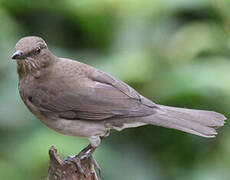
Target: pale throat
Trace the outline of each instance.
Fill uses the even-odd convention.
[[[46,68],[50,65],[50,61],[43,57],[38,59],[29,57],[23,60],[18,60],[17,63],[17,69],[19,76],[19,78],[22,78],[30,74],[30,75],[37,76],[38,73],[42,70]]]

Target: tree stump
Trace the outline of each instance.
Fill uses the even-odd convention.
[[[78,160],[81,165],[81,167],[84,171],[84,173],[81,172],[77,166],[75,162],[69,161],[68,159],[64,160],[63,161],[57,153],[57,149],[56,148],[52,146],[49,151],[50,162],[49,166],[48,175],[46,179],[47,180],[98,180],[97,173],[96,173],[94,165],[90,157],[87,157],[83,159],[76,158],[76,163]]]

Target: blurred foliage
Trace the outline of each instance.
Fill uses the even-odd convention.
[[[0,145],[0,179],[37,180],[43,179],[46,175],[48,166],[48,158],[47,149],[54,144],[64,156],[77,153],[88,143],[86,139],[65,136],[56,133],[42,125],[26,108],[19,97],[17,86],[16,64],[10,60],[16,42],[23,36],[36,35],[44,38],[53,52],[59,56],[77,59],[103,70],[121,79],[149,98],[161,104],[192,108],[215,110],[229,116],[230,98],[230,10],[230,1],[226,0],[88,0],[42,0],[38,1],[20,0],[0,0]],[[103,171],[102,179],[110,180],[117,179],[148,180],[152,179],[163,180],[175,179],[180,180],[228,180],[230,176],[229,166],[230,162],[230,136],[228,123],[220,129],[218,137],[214,139],[206,139],[176,131],[158,127],[148,126],[125,130],[118,133],[113,131],[109,137],[104,139],[95,155]]]

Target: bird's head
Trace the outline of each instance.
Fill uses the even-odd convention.
[[[16,46],[15,50],[16,49],[15,53],[13,54],[11,58],[17,60],[23,60],[38,59],[43,56],[47,52],[48,48],[45,42],[42,38],[34,36],[31,36],[22,38],[17,42]]]
[[[12,56],[11,58],[14,60],[17,60],[18,67],[18,71],[19,75],[22,74],[28,73],[40,70],[44,67],[46,67],[51,64],[55,57],[48,49],[48,48],[45,42],[42,38],[34,36],[30,36],[22,38],[17,42],[15,49],[17,49],[16,50]]]

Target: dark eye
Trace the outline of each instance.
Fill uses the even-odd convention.
[[[41,48],[39,46],[36,50],[37,53],[40,53],[41,52]]]

